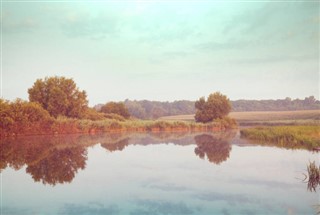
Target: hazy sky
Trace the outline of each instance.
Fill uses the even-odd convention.
[[[128,99],[143,99],[169,101],[185,99],[194,100],[218,90],[232,99],[250,99],[301,98],[312,95],[319,99],[319,1],[308,2],[290,1],[169,1],[165,2],[147,1],[80,1],[21,1],[2,1],[2,95],[5,99],[28,98],[27,89],[31,87],[36,79],[48,76],[63,76],[74,79],[80,89],[86,91],[91,105],[112,100],[117,101]]]

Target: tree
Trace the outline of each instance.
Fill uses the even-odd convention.
[[[117,114],[124,117],[126,119],[130,117],[128,110],[124,104],[125,103],[119,102],[109,102],[102,106],[100,111],[107,114]]]
[[[77,87],[75,83],[72,79],[68,79],[64,77],[47,77],[43,80],[44,79],[37,79],[32,88],[28,89],[29,97],[30,102],[37,102],[53,116],[56,117],[60,115],[70,117],[76,118],[80,118],[86,109],[88,105],[87,97],[85,91],[80,91]]]
[[[195,116],[195,120],[198,122],[204,122],[204,123],[212,121],[215,119],[219,118],[223,118],[225,116],[230,112],[231,108],[231,104],[229,99],[224,95],[223,96],[220,92],[216,92],[214,93],[209,95],[207,102],[204,97],[202,97],[197,101],[195,103],[195,107],[197,110]]]

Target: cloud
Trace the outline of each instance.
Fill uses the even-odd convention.
[[[118,206],[114,205],[109,205],[111,206],[106,207],[102,204],[97,202],[92,202],[87,205],[75,204],[65,204],[63,208],[60,210],[59,214],[64,215],[89,215],[93,214],[98,215],[114,215],[119,214],[120,210],[119,210]]]
[[[313,53],[315,54],[309,53],[308,54],[300,55],[295,55],[283,56],[285,55],[279,56],[281,55],[276,56],[258,57],[260,58],[255,57],[251,58],[244,58],[231,61],[238,64],[260,64],[269,63],[286,62],[290,61],[295,62],[313,61],[317,61],[319,57],[319,53]]]
[[[182,202],[176,203],[171,202],[167,201],[151,200],[139,200],[138,199],[137,204],[140,208],[137,209],[131,212],[130,215],[142,215],[146,214],[159,215],[164,215],[173,214],[177,215],[198,214],[196,213],[200,211],[200,208],[193,208],[189,206]]]
[[[164,58],[167,59],[181,58],[190,56],[191,54],[190,52],[180,51],[172,51],[168,52],[164,52],[163,55]]]
[[[39,26],[39,22],[36,20],[32,18],[28,18],[20,20],[14,20],[9,17],[11,16],[9,16],[2,20],[3,26],[3,33],[23,33],[30,32],[38,28]]]
[[[251,215],[260,214],[258,213],[257,212],[257,211],[250,209],[242,209],[236,212],[238,213],[236,214]],[[221,212],[222,212],[223,215],[229,215],[234,214],[228,210],[229,209],[223,208]]]
[[[239,211],[241,213],[239,214],[251,215],[255,215],[258,213],[254,210],[248,209],[244,209]]]
[[[70,13],[66,15],[64,21],[61,26],[62,31],[69,37],[88,37],[94,39],[102,39],[109,35],[115,35],[119,33],[119,21],[115,15],[107,13],[103,14],[102,13],[95,16],[89,13],[81,12],[75,13]]]
[[[246,47],[250,45],[252,45],[247,42],[241,41],[236,42],[234,41],[220,42],[210,41],[212,42],[208,42],[196,45],[196,49],[197,48],[204,50],[214,51],[219,50],[240,49],[244,48]]]
[[[149,185],[145,186],[145,187],[153,189],[157,189],[163,191],[187,191],[188,189],[188,188],[183,186],[179,186],[174,184],[166,183],[168,184],[153,185]]]
[[[195,27],[189,26],[184,24],[180,25],[179,22],[173,22],[169,23],[160,23],[158,27],[155,27],[149,31],[141,32],[139,34],[137,41],[141,43],[158,44],[156,45],[162,44],[166,44],[170,42],[177,42],[181,43],[181,42],[190,38],[198,35],[197,30],[193,28]]]
[[[31,209],[23,208],[18,208],[14,207],[16,208],[10,207],[2,207],[2,209],[1,210],[3,215],[22,215],[20,214],[29,215],[35,214],[35,211],[29,210]]]
[[[224,194],[216,192],[207,192],[209,193],[204,193],[197,195],[195,195],[195,197],[201,200],[210,201],[210,202],[219,201],[224,201],[231,205],[240,204],[246,204],[255,203],[259,200],[252,200],[247,197],[248,196],[237,194]]]
[[[231,213],[225,208],[223,208],[221,212],[222,212],[223,215],[231,215]]]
[[[296,185],[295,184],[291,184],[277,181],[257,180],[253,179],[238,179],[236,180],[232,180],[232,183],[236,183],[239,184],[252,186],[253,185],[264,186],[268,188],[285,189],[292,189],[296,187]]]

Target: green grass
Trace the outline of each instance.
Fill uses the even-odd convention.
[[[275,145],[280,147],[289,148],[299,148],[314,149],[320,147],[320,126],[310,125],[300,125],[298,126],[284,126],[264,127],[260,127],[248,128],[240,130],[241,137],[250,139],[257,140],[259,144],[271,145]]]

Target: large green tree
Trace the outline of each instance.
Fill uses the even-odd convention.
[[[29,97],[30,102],[37,102],[53,116],[56,117],[60,115],[70,117],[76,118],[80,118],[84,112],[87,108],[88,104],[86,93],[85,91],[80,91],[73,80],[63,77],[47,77],[44,79],[38,79],[30,89],[28,89]]]
[[[109,102],[102,106],[100,111],[107,114],[117,114],[124,117],[125,118],[129,118],[130,116],[128,110],[124,104],[125,103],[119,102]]]
[[[206,101],[204,97],[202,97],[197,101],[195,102],[195,106],[196,110],[195,119],[198,122],[204,122],[204,123],[212,121],[218,118],[222,118],[227,115],[231,110],[231,104],[229,99],[224,95],[219,92],[215,92],[215,93],[209,95],[208,99]]]

